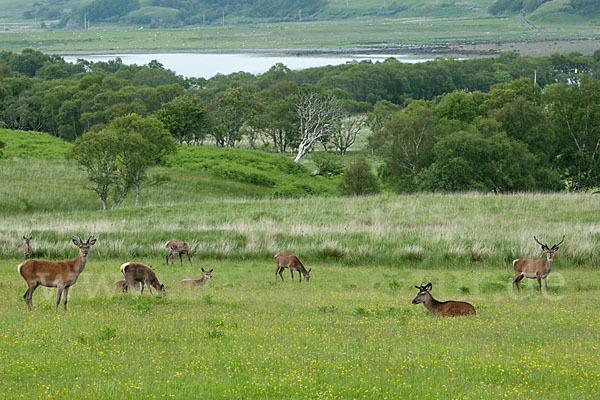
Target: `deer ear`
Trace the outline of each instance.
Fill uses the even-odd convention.
[[[308,270],[309,274],[312,270],[312,268],[311,268]]]
[[[79,246],[80,242],[78,238],[77,237],[73,235],[72,238],[73,243],[78,246]]]
[[[24,237],[23,235],[23,239],[26,239],[25,235]]]
[[[205,271],[203,267],[201,268],[202,272],[206,272]]]
[[[432,287],[432,283],[430,281],[424,288],[425,290],[430,291],[431,291]]]
[[[212,273],[213,269],[212,269],[208,271],[210,272],[211,273]]]
[[[29,240],[32,240],[33,237],[31,236],[30,235]]]

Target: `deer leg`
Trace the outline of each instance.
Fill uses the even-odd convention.
[[[283,274],[283,269],[285,268],[281,267],[280,266],[279,272],[279,276],[280,276],[282,281],[284,281]]]
[[[69,287],[65,287],[63,291],[63,303],[64,309],[66,312],[67,308],[67,302]]]
[[[275,273],[276,281],[278,280],[277,277],[277,275],[280,269],[279,266],[276,266],[276,271]]]
[[[144,287],[144,283],[142,280],[140,283],[140,295],[143,294]]]
[[[55,311],[56,312],[60,303],[61,298],[62,294],[64,288],[61,286],[57,286],[56,304]]]
[[[189,260],[190,266],[194,267],[193,266],[191,260],[190,254],[188,253],[186,253],[186,254],[188,258],[188,262]]]
[[[541,281],[541,277],[539,276],[537,276],[537,280],[539,289],[539,293],[541,294],[541,285],[542,287]]]
[[[122,293],[128,293],[129,280],[125,280],[125,284],[124,282],[122,289]]]
[[[146,281],[145,283],[148,288],[148,291],[149,289],[151,295],[153,296],[152,288],[152,284],[151,286],[150,282]]]
[[[166,264],[169,265],[169,261],[170,251],[168,251],[166,255]]]
[[[544,282],[544,288],[547,295],[548,292],[547,281],[547,277],[545,277],[543,278]]]
[[[516,274],[512,281],[513,287],[513,291],[515,286],[516,286],[517,290],[518,293],[520,290],[519,286],[519,282],[523,279],[523,275],[519,274]]]

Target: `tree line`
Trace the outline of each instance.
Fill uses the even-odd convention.
[[[143,66],[125,65],[119,60],[94,63],[81,60],[75,64],[66,63],[62,58],[28,49],[19,54],[0,52],[0,117],[4,128],[43,131],[71,141],[106,130],[113,134],[124,131],[110,125],[114,120],[134,115],[149,120],[152,126],[160,126],[177,142],[191,145],[207,143],[225,147],[236,147],[243,141],[253,148],[284,153],[293,151],[297,161],[306,153],[317,148],[343,155],[352,144],[359,130],[366,125],[372,133],[369,142],[370,150],[379,154],[384,161],[378,172],[380,178],[390,190],[405,192],[420,190],[447,191],[474,190],[502,192],[529,190],[559,190],[584,191],[598,186],[600,175],[598,156],[600,141],[600,102],[597,77],[600,66],[600,50],[590,57],[577,53],[539,57],[523,57],[509,52],[498,57],[467,60],[440,59],[418,64],[403,64],[392,58],[380,63],[358,62],[294,71],[279,63],[263,74],[236,73],[207,79],[182,78],[155,61]],[[133,187],[129,181],[123,188]]]

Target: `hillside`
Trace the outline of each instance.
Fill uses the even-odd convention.
[[[181,147],[177,153],[169,158],[166,166],[154,168],[152,174],[159,175],[167,181],[161,185],[148,187],[142,197],[142,205],[180,203],[195,203],[214,198],[238,198],[295,197],[317,194],[328,195],[337,193],[337,180],[313,176],[306,167],[296,164],[285,156],[249,150],[213,148],[207,146]],[[0,141],[5,142],[4,155],[0,162],[0,179],[4,182],[20,182],[17,192],[7,187],[0,189],[0,209],[4,212],[52,211],[97,210],[100,204],[98,198],[90,189],[84,172],[74,163],[64,159],[72,144],[44,133],[37,132],[0,129]],[[126,199],[124,206],[131,206],[134,199]],[[45,196],[39,196],[40,190]]]
[[[470,0],[466,1],[444,0],[384,0],[380,1],[360,0],[228,0],[217,3],[207,0],[184,1],[174,0],[90,0],[83,2],[68,0],[61,1],[43,0],[35,3],[29,0],[18,0],[9,4],[0,13],[0,19],[20,20],[38,23],[45,20],[44,25],[61,28],[82,29],[92,26],[96,27],[104,25],[119,26],[179,27],[209,25],[241,25],[258,23],[354,20],[358,19],[411,18],[476,19],[497,16],[520,14],[527,16],[543,8],[551,14],[547,18],[558,15],[576,15],[591,19],[597,18],[600,11],[595,0]],[[7,0],[0,0],[2,6]]]

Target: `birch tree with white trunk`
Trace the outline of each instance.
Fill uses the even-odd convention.
[[[298,102],[296,104],[296,113],[299,119],[300,125],[300,132],[301,138],[297,155],[294,161],[299,162],[302,157],[317,143],[327,143],[330,135],[335,125],[339,123],[342,117],[343,113],[341,106],[334,96],[328,95],[324,96],[313,92],[300,93]]]

